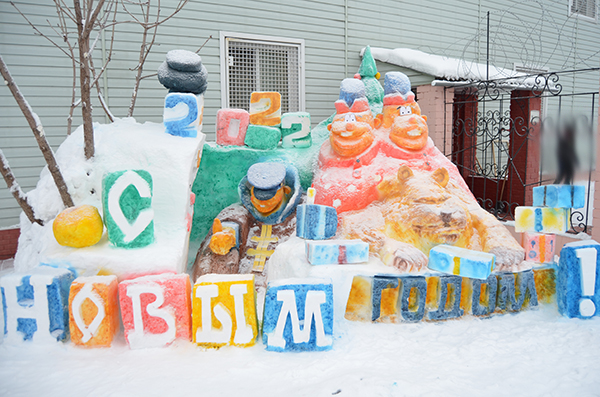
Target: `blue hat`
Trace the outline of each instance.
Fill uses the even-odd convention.
[[[399,93],[405,96],[411,92],[411,85],[410,80],[407,75],[401,72],[390,72],[386,73],[384,83],[384,87],[385,95]]]
[[[352,78],[346,78],[341,82],[340,89],[340,94],[339,99],[344,101],[348,107],[352,107],[352,105],[356,99],[366,98],[366,93],[364,83],[360,80]]]
[[[278,224],[284,220],[293,213],[300,200],[302,189],[300,183],[300,178],[297,169],[292,165],[279,162],[268,162],[264,163],[257,163],[250,167],[246,176],[240,182],[238,186],[238,193],[242,203],[257,221],[268,224]],[[265,200],[271,198],[278,190],[282,182],[292,190],[289,194],[284,194],[281,207],[273,213],[265,216],[256,210],[251,200],[251,191],[254,186],[254,196],[260,200]]]
[[[262,200],[267,200],[273,197],[277,192],[286,175],[286,168],[283,163],[275,162],[265,162],[263,163],[257,163],[253,165],[248,169],[247,176],[248,183],[254,187],[254,194],[257,199]]]

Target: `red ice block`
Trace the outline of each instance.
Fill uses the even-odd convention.
[[[189,340],[191,335],[191,288],[188,274],[163,274],[139,277],[131,280],[124,281],[119,284],[119,299],[126,340],[131,348],[157,347],[166,346],[178,338]]]
[[[227,145],[244,146],[244,142],[251,115],[245,109],[220,109],[217,113],[217,127],[216,140],[218,145]]]

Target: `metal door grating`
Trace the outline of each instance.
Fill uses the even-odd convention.
[[[262,42],[227,38],[228,108],[237,108],[249,110],[250,96],[253,91],[275,91],[281,94],[281,113],[300,111],[300,92],[299,45],[271,44]]]

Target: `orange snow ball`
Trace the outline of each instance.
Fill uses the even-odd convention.
[[[71,207],[64,210],[56,217],[53,223],[53,232],[56,239],[60,245],[78,248],[86,247],[94,245],[101,239],[103,232],[103,224],[102,219],[96,207],[89,205],[82,205],[75,207]]]

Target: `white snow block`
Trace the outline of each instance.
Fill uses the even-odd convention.
[[[154,242],[141,248],[125,249],[110,245],[106,233],[95,246],[76,249],[59,245],[53,237],[51,220],[44,226],[32,225],[22,216],[21,239],[15,263],[16,270],[28,270],[32,263],[64,263],[74,268],[80,276],[93,276],[99,273],[117,275],[120,279],[165,272],[183,273],[187,267],[189,235],[192,222],[194,197],[192,187],[199,163],[205,136],[200,132],[196,138],[183,138],[165,133],[165,125],[153,123],[138,124],[132,119],[122,119],[108,125],[94,124],[96,152],[92,161],[86,161],[82,151],[83,134],[82,127],[70,135],[57,150],[57,158],[66,180],[71,195],[76,204],[88,204],[102,209],[103,176],[126,170],[145,171],[152,177],[152,189],[151,208],[153,212]],[[63,209],[50,174],[43,172],[37,188],[29,194],[34,202],[34,207],[44,213],[44,218],[50,220]]]

